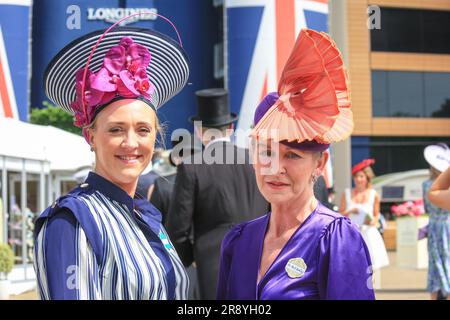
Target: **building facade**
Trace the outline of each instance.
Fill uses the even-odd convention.
[[[450,0],[347,0],[348,30],[348,56],[355,127],[352,138],[352,162],[355,163],[369,157],[375,158],[377,162],[374,167],[376,175],[429,167],[423,157],[423,150],[426,145],[438,142],[450,143]]]

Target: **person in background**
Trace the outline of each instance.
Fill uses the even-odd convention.
[[[161,212],[164,226],[166,224],[167,216],[169,212],[170,204],[177,172],[177,167],[182,161],[184,157],[189,157],[196,152],[202,151],[192,143],[193,140],[189,141],[187,145],[184,145],[183,140],[190,137],[179,136],[172,139],[172,150],[167,150],[162,153],[161,161],[154,167],[154,172],[158,174],[158,176],[155,181],[153,191],[151,195],[150,202]],[[181,144],[183,146],[178,153],[175,148]]]
[[[339,207],[337,206],[335,202],[336,200],[336,193],[334,188],[333,186],[329,188],[328,189],[328,202],[330,205],[330,207],[329,208],[334,211],[339,211]]]
[[[162,154],[164,150],[161,148],[155,148],[151,162],[147,168],[145,169],[143,174],[139,177],[136,192],[143,197],[149,200],[153,191],[155,181],[159,176],[154,170],[154,166],[161,160]]]
[[[429,214],[429,223],[426,229],[428,252],[428,266],[427,291],[430,292],[432,300],[441,299],[447,299],[450,295],[450,206],[445,210],[445,203],[438,201],[433,203],[436,197],[433,190],[433,186],[439,190],[439,183],[438,178],[445,182],[445,171],[447,175],[448,183],[446,189],[444,184],[441,185],[442,189],[448,190],[450,183],[450,151],[447,145],[443,144],[429,145],[424,150],[424,156],[430,167],[430,177],[427,181],[423,182],[423,196],[425,212]],[[437,182],[438,188],[435,187]]]
[[[328,208],[333,209],[329,207],[332,205],[329,202],[329,197],[328,188],[327,188],[325,179],[322,174],[320,175],[314,185],[314,195],[317,200]]]
[[[431,202],[435,205],[447,210],[450,210],[450,173],[448,168],[437,178],[431,187],[429,193],[429,198]]]
[[[182,161],[183,157],[185,157],[184,152],[187,151],[186,157],[200,151],[191,143],[185,147],[184,145],[178,155],[174,148],[178,145],[183,143],[183,136],[172,139],[172,151],[167,150],[162,156],[163,161],[158,163],[160,164],[154,168],[154,172],[158,173],[158,177],[155,181],[153,191],[151,195],[150,202],[162,213],[162,222],[165,227],[166,224],[168,214],[177,172],[176,168]],[[189,300],[199,300],[197,273],[195,262],[186,268],[190,283],[188,297]]]
[[[153,166],[153,170],[157,175],[153,185],[150,201],[162,214],[162,221],[165,225],[166,218],[168,213],[170,202],[172,192],[175,181],[176,173],[176,164],[172,162],[171,157],[171,150],[166,150],[162,152],[160,160],[157,164]]]
[[[371,187],[371,180],[375,177],[371,165],[375,163],[374,159],[367,159],[355,165],[352,169],[352,173],[354,184],[354,188],[345,190],[345,192],[342,196],[339,211],[345,216],[349,217],[359,228],[369,250],[372,262],[373,272],[378,272],[381,268],[389,265],[389,260],[385,245],[380,233],[377,228],[378,222],[380,215],[380,199],[378,193]],[[379,273],[375,276],[380,277]]]

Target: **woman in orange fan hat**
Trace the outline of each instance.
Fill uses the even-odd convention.
[[[238,225],[227,234],[222,243],[221,259],[217,298],[222,299],[375,299],[371,285],[371,273],[369,252],[356,226],[347,218],[325,207],[314,197],[313,186],[328,160],[328,154],[324,152],[331,143],[348,138],[353,128],[353,123],[347,79],[340,53],[328,35],[311,30],[302,29],[281,76],[277,92],[268,94],[255,110],[254,127],[252,132],[254,165],[258,188],[271,205],[272,211],[255,220]]]

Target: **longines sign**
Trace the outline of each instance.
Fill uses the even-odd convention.
[[[153,8],[147,9],[149,8],[88,8],[88,20],[104,20],[105,22],[114,23],[125,17],[133,14],[142,13],[142,14],[131,17],[123,21],[118,25],[122,25],[121,26],[132,23],[142,20],[154,20],[158,17],[156,15],[151,13],[157,13],[157,9]]]

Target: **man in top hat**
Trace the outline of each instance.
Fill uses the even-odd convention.
[[[201,140],[204,146],[201,159],[194,156],[180,164],[177,169],[177,175],[167,221],[167,228],[173,243],[186,267],[195,261],[197,268],[200,299],[215,299],[218,275],[221,242],[224,236],[233,225],[244,221],[251,220],[268,212],[268,204],[258,190],[248,151],[231,144],[230,137],[233,131],[233,123],[238,119],[237,115],[229,112],[228,93],[223,89],[207,89],[196,92],[198,107],[198,115],[191,117],[190,121],[195,123],[195,130],[197,135]]]

